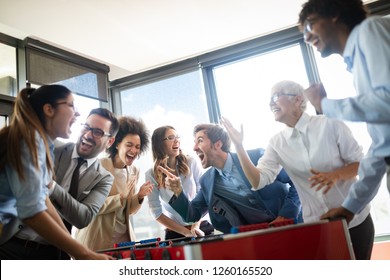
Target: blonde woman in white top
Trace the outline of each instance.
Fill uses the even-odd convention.
[[[363,156],[362,149],[354,138],[349,128],[343,122],[320,115],[311,116],[304,112],[306,108],[306,100],[303,94],[304,90],[302,86],[292,81],[281,81],[272,88],[271,93],[270,108],[274,114],[275,120],[286,125],[285,129],[272,137],[264,154],[256,166],[251,163],[243,147],[243,132],[236,131],[225,117],[222,121],[235,146],[245,173],[254,189],[260,189],[272,182],[283,167],[291,178],[298,192],[302,205],[303,216],[304,222],[312,222],[320,220],[322,214],[333,208],[340,206],[346,197],[351,186],[356,180],[359,163]],[[349,230],[356,259],[370,259],[373,244],[374,232],[373,223],[370,214],[370,207],[368,206],[349,223]]]
[[[135,214],[139,210],[144,199],[152,190],[153,184],[148,181],[142,185],[136,194],[136,187],[139,176],[139,169],[132,164],[141,154],[147,150],[149,143],[149,134],[143,122],[127,116],[119,117],[119,130],[112,146],[107,151],[110,157],[101,159],[101,163],[114,177],[114,181],[108,197],[97,215],[87,227],[76,232],[76,238],[91,249],[96,250],[111,248],[116,244],[123,242],[136,241],[136,237],[132,226],[129,220],[130,216]]]

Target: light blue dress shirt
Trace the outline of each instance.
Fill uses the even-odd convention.
[[[353,29],[347,41],[343,56],[348,70],[353,74],[354,84],[357,94],[356,96],[339,100],[332,100],[324,98],[321,105],[324,113],[329,117],[353,121],[366,122],[368,131],[372,139],[372,143],[365,158],[361,161],[359,169],[359,179],[351,188],[348,196],[342,206],[354,213],[360,212],[374,197],[377,193],[382,179],[386,171],[386,165],[384,158],[390,156],[390,17],[371,16]]]
[[[263,207],[255,196],[251,189],[247,187],[239,171],[233,162],[232,156],[228,152],[228,157],[222,170],[216,168],[220,176],[216,176],[214,190],[215,195],[225,200],[228,204],[233,205],[239,216],[242,224],[255,224],[260,222],[258,221],[264,221],[265,213]],[[269,215],[267,220],[271,221],[274,217]],[[251,216],[247,214],[251,212]]]
[[[46,198],[48,194],[48,185],[52,179],[49,171],[46,165],[46,157],[45,146],[42,138],[36,132],[36,139],[38,150],[38,161],[39,171],[32,163],[32,156],[25,142],[26,141],[21,141],[21,147],[22,163],[24,172],[25,180],[21,180],[16,171],[8,163],[0,174],[0,220],[2,224],[6,224],[13,218],[17,217],[22,220],[33,216],[47,209],[46,202]],[[49,140],[50,150],[52,155],[54,148],[54,143]]]

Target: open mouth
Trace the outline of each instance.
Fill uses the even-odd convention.
[[[172,149],[175,150],[179,150],[180,148],[180,146],[172,146]]]
[[[200,152],[198,153],[197,154],[201,161],[203,161],[203,160],[205,157],[203,153]]]
[[[91,150],[94,146],[95,145],[94,143],[89,141],[84,138],[82,138],[80,144],[80,148],[85,151],[87,151]]]
[[[134,161],[135,157],[135,155],[130,154],[126,154],[126,162],[128,163],[132,163]]]
[[[69,130],[71,133],[71,128],[76,121],[76,119],[72,118],[72,119],[69,123]]]
[[[314,48],[315,46],[318,50],[318,46],[320,42],[320,41],[318,37],[316,37],[310,42]]]

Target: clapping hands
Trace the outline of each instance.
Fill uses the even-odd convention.
[[[149,181],[147,181],[141,186],[138,192],[138,198],[141,200],[146,196],[150,194],[152,192],[154,184]]]

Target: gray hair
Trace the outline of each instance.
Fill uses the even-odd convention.
[[[303,86],[293,81],[288,80],[284,80],[277,83],[272,87],[271,91],[271,95],[272,95],[277,92],[278,93],[286,93],[295,94],[298,96],[302,96],[301,111],[305,111],[307,107],[307,99],[304,94],[304,90]]]

